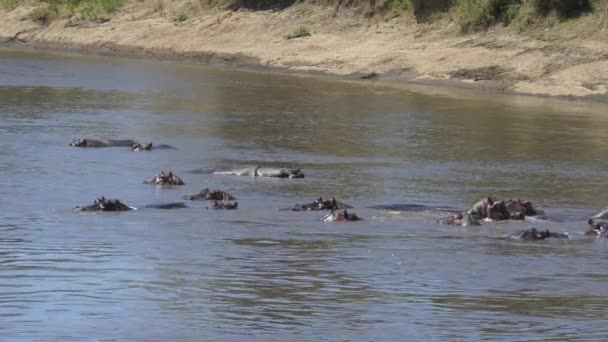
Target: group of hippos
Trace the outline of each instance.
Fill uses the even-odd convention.
[[[528,217],[541,216],[543,212],[535,208],[530,201],[518,199],[502,200],[495,200],[489,196],[477,202],[467,211],[453,213],[445,219],[437,222],[449,225],[464,226],[478,226],[484,221],[524,220]],[[321,197],[308,204],[300,204],[279,210],[300,211],[330,211],[321,220],[326,222],[343,221],[358,221],[362,219],[354,213],[348,210],[352,207],[333,198],[325,199]],[[285,178],[304,178],[304,173],[299,169],[280,167],[265,167],[257,166],[238,169],[221,171],[213,169],[200,169],[191,171],[192,173],[205,174]],[[156,149],[176,149],[172,146],[163,144],[156,146],[151,143],[140,143],[133,140],[113,140],[75,139],[69,146],[82,147],[127,147],[134,151],[150,151]],[[197,194],[183,196],[187,200],[197,200],[212,201],[212,205],[206,209],[237,209],[238,205],[235,197],[223,191],[206,188]],[[101,197],[95,200],[92,205],[75,207],[75,211],[126,211],[136,209],[123,203],[117,199],[108,199]],[[589,228],[584,235],[608,238],[608,209],[602,211],[588,220]],[[530,228],[509,236],[516,239],[537,241],[550,238],[569,239],[569,234],[538,230],[534,228]],[[163,172],[142,183],[163,186],[177,186],[186,184],[181,178],[172,172]],[[165,209],[184,208],[188,207],[183,201],[144,206],[148,208]]]

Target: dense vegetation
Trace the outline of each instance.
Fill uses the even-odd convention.
[[[109,14],[113,12],[123,5],[123,0],[41,0],[37,1],[17,0],[0,0],[0,8],[11,9],[16,7],[20,4],[36,4],[35,8],[31,13],[31,19],[45,23],[47,23],[59,17],[72,18],[89,21],[101,21],[109,19]]]
[[[243,9],[253,10],[284,9],[298,2],[308,2],[332,6],[371,8],[373,14],[388,17],[407,15],[413,15],[419,20],[431,20],[438,15],[449,14],[457,20],[463,32],[468,32],[482,30],[497,24],[509,25],[514,24],[522,30],[531,24],[549,16],[564,20],[595,11],[608,12],[607,0],[378,0],[374,1],[366,0],[199,0],[203,7],[219,7],[232,10]],[[14,8],[21,3],[33,1],[39,5],[32,13],[32,19],[47,23],[57,17],[72,18],[93,21],[102,21],[107,19],[111,13],[121,6],[125,0],[0,0],[0,8]],[[189,17],[185,14],[181,14],[176,21],[185,21]],[[156,0],[162,4],[162,0]]]
[[[520,28],[525,28],[533,22],[548,16],[555,16],[562,20],[575,17],[585,13],[596,11],[608,11],[606,0],[384,0],[382,8],[387,13],[394,15],[409,12],[418,18],[423,20],[437,14],[448,11],[454,13],[456,18],[464,32],[474,31],[487,28],[493,25],[500,24],[508,25],[514,23]]]

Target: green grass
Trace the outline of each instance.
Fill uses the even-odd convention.
[[[584,12],[590,11],[592,8],[592,0],[529,0],[531,4],[538,14],[546,16],[551,13],[555,13],[562,18],[567,18],[579,15]]]
[[[123,5],[125,0],[42,0],[33,2],[30,0],[0,0],[0,8],[7,9],[13,9],[22,4],[36,5],[30,15],[31,20],[48,23],[57,18],[70,18],[74,17],[80,20],[91,21],[97,21],[109,19],[111,13],[117,10]]]
[[[174,21],[179,22],[183,22],[187,20],[188,20],[188,16],[184,13],[179,14],[177,17],[175,17]]]
[[[30,19],[41,23],[46,24],[53,20],[57,14],[53,7],[48,4],[41,4],[34,9],[30,14]]]
[[[456,20],[463,32],[481,31],[498,24],[513,25],[522,31],[533,25],[550,25],[557,22],[594,12],[608,28],[608,0],[376,0],[374,7],[377,14],[383,15],[386,19],[403,15],[415,16],[416,18],[431,21],[436,17],[447,16]],[[73,18],[86,21],[102,21],[107,19],[128,0],[0,0],[0,9],[10,10],[22,4],[36,6],[31,16],[35,21],[49,22],[57,18]],[[294,0],[199,0],[201,4],[211,7],[225,8],[225,5],[247,8],[251,10],[273,8],[283,8],[295,2]],[[184,22],[194,15],[188,12],[176,12],[170,18],[177,22]],[[288,36],[295,38],[310,35],[307,28],[299,27]],[[163,12],[163,0],[153,0],[148,3],[151,8]],[[370,0],[348,0],[348,6],[369,6]],[[333,6],[333,2],[328,0],[300,0],[302,1]]]
[[[493,25],[500,23],[508,25],[518,16],[523,4],[523,0],[458,0],[457,7],[457,16],[462,32],[469,32],[487,28]]]
[[[291,39],[298,38],[306,37],[311,35],[308,29],[309,28],[307,28],[303,26],[299,26],[290,34],[286,36],[287,39]]]
[[[0,9],[12,10],[18,6],[20,2],[20,0],[0,0]]]
[[[394,17],[406,14],[410,14],[419,19],[423,19],[432,18],[434,14],[447,11],[453,4],[455,0],[384,0],[379,8],[383,11],[385,17],[388,18]]]
[[[507,25],[515,23],[518,28],[523,30],[538,21],[549,16],[555,16],[561,20],[566,20],[600,8],[602,4],[605,6],[605,0],[456,0],[456,11],[458,21],[463,32],[479,31],[500,23]]]

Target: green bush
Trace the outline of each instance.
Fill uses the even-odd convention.
[[[407,12],[411,8],[411,4],[410,0],[384,0],[381,6],[381,10],[384,12],[387,17],[395,17]]]
[[[416,16],[425,15],[429,15],[435,12],[444,11],[450,8],[454,4],[455,0],[409,0],[409,1]]]
[[[42,4],[37,7],[33,9],[29,16],[31,20],[36,21],[40,23],[47,24],[54,19],[57,15],[56,7],[49,4]]]
[[[0,9],[4,9],[11,10],[15,8],[16,8],[19,3],[19,0],[0,0]]]
[[[545,16],[549,14],[554,12],[562,18],[566,18],[574,16],[579,15],[584,12],[592,10],[590,0],[530,0],[532,5],[537,12],[541,15]]]
[[[311,35],[309,31],[306,27],[302,26],[298,27],[290,34],[286,36],[287,39],[291,39],[298,38],[307,37]]]
[[[75,15],[79,20],[96,21],[109,20],[109,14],[115,11],[123,5],[123,0],[41,0],[39,6],[34,9],[30,15],[31,19],[37,21],[47,23],[58,17],[71,17]],[[19,0],[0,0],[1,1],[21,1]]]
[[[508,24],[517,16],[522,4],[522,0],[459,0],[457,4],[457,14],[460,25],[463,32],[473,31],[486,28],[492,25],[499,23]]]

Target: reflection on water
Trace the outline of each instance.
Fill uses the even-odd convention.
[[[607,334],[602,314],[607,308],[605,282],[608,276],[598,261],[608,256],[608,242],[584,238],[585,218],[608,204],[608,196],[600,190],[608,174],[603,128],[608,120],[605,105],[518,97],[501,97],[458,91],[395,89],[299,77],[218,70],[164,63],[0,50],[0,318],[0,332],[7,340],[278,340],[401,340],[466,340],[489,339],[524,340],[599,340]],[[460,229],[436,224],[446,213],[427,208],[464,208],[487,194],[531,199],[556,221],[529,221]],[[193,202],[181,211],[144,210],[114,214],[76,214],[70,209],[104,195],[137,207],[176,200],[207,187],[223,189],[239,198],[239,211],[203,211],[207,203]],[[227,168],[262,164],[301,167],[307,178],[296,180],[200,175],[184,172],[203,167]],[[319,221],[323,213],[277,211],[295,204],[309,202],[320,196],[337,198],[352,205],[364,221],[351,224],[329,224]],[[67,147],[72,137],[129,138],[173,145],[179,149],[135,154],[124,148],[80,149]],[[529,226],[572,234],[572,241],[522,242],[505,237]],[[187,183],[182,189],[165,190],[141,185],[141,180],[161,170],[175,170]],[[381,203],[387,210],[370,208]]]

